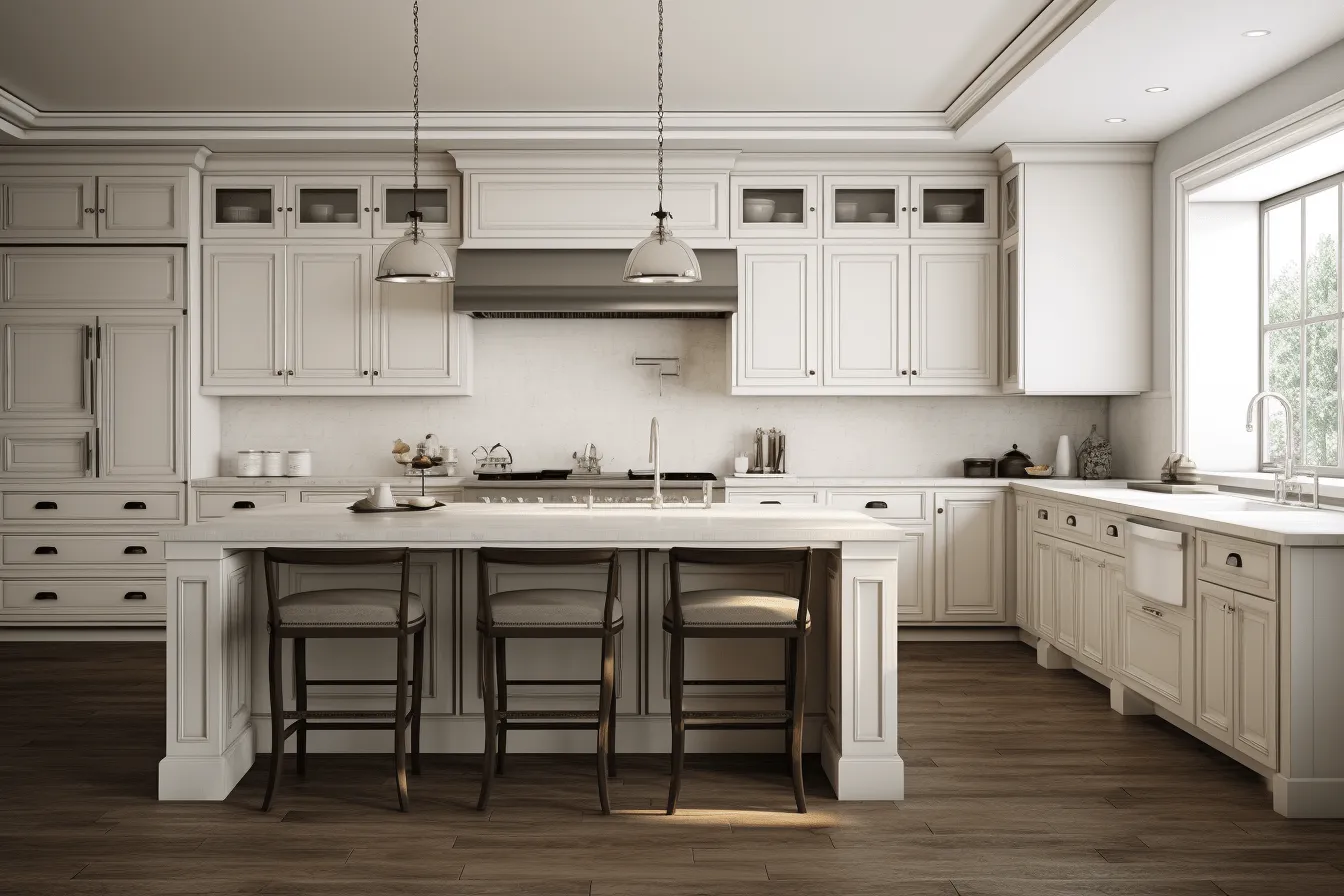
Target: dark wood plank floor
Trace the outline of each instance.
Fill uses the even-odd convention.
[[[1061,896],[1065,894],[1258,896],[1344,893],[1344,822],[1286,821],[1273,813],[1261,779],[1156,720],[1113,715],[1104,690],[1078,674],[1040,670],[1020,644],[902,644],[900,721],[909,798],[901,803],[836,803],[816,763],[810,767],[810,814],[796,815],[781,757],[691,757],[679,815],[662,816],[667,767],[664,757],[622,757],[622,780],[613,788],[614,818],[597,815],[591,759],[584,757],[522,757],[499,783],[491,813],[473,811],[479,774],[475,757],[429,757],[425,775],[411,780],[412,814],[396,813],[390,756],[316,756],[305,783],[288,776],[271,814],[256,811],[264,781],[258,765],[225,804],[158,803],[154,798],[163,733],[163,650],[160,644],[4,644],[0,652],[0,893],[11,894],[418,894],[535,894],[539,896],[688,896],[692,894],[887,896]]]

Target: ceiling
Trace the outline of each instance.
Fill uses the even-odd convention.
[[[982,151],[1008,141],[1154,141],[1344,37],[1344,3],[1315,0],[748,0],[666,0],[666,65],[669,147],[766,151]],[[411,0],[0,0],[0,143],[187,143],[215,149],[402,150],[408,133]],[[648,146],[652,135],[656,23],[655,0],[422,0],[422,90],[426,145],[433,148]],[[1272,30],[1265,39],[1240,36],[1253,27]]]

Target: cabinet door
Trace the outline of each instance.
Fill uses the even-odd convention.
[[[818,178],[813,176],[744,175],[730,177],[732,200],[730,235],[734,238],[757,238],[776,239],[817,238],[819,234],[817,208]]]
[[[452,310],[452,290],[448,284],[405,284],[374,282],[374,352],[373,381],[375,386],[424,385],[456,385],[459,380],[460,360],[458,356],[455,328],[458,322]]]
[[[460,240],[462,236],[461,213],[461,177],[451,176],[420,177],[418,194],[412,191],[413,178],[406,176],[381,176],[373,178],[372,228],[374,238],[397,238],[403,235],[409,226],[407,213],[417,206],[422,213],[422,233],[436,240]]]
[[[1197,585],[1197,600],[1196,615],[1199,635],[1196,725],[1221,741],[1231,744],[1233,740],[1234,692],[1234,593],[1226,587],[1199,581]]]
[[[285,291],[285,249],[271,245],[239,245],[222,248],[214,246],[205,249],[203,267],[203,383],[208,386],[273,386],[284,382],[286,310]]]
[[[372,249],[365,247],[336,248],[303,246],[289,249],[288,321],[287,384],[324,385],[357,385],[370,383],[370,285],[372,281]]]
[[[258,239],[284,237],[285,233],[286,213],[285,181],[283,177],[207,176],[203,178],[203,211],[202,234],[204,238],[243,238]]]
[[[1121,610],[1125,593],[1125,562],[1124,558],[1107,557],[1105,564],[1105,585],[1106,591],[1104,613],[1106,664],[1107,671],[1114,673],[1118,665],[1118,632]]]
[[[912,622],[929,622],[934,620],[934,574],[935,540],[932,527],[902,528],[906,540],[898,544],[898,614],[901,623]]]
[[[1076,656],[1078,652],[1079,558],[1076,547],[1057,541],[1054,551],[1056,610],[1055,641],[1058,648],[1072,656]]]
[[[0,477],[19,480],[50,479],[76,479],[94,476],[93,453],[94,426],[91,421],[84,424],[70,424],[60,421],[44,424],[21,423],[14,426],[0,426]]]
[[[911,306],[912,357],[912,383],[917,385],[971,386],[992,385],[996,380],[996,247],[979,245],[913,246],[911,258],[914,285]]]
[[[98,177],[99,212],[98,235],[104,239],[174,238],[185,239],[187,235],[187,182],[185,177],[117,177]]]
[[[310,237],[371,237],[373,214],[370,198],[372,186],[371,178],[342,176],[287,177],[286,231],[289,236]]]
[[[4,387],[3,414],[7,416],[45,418],[61,417],[68,418],[88,417],[94,412],[93,377],[93,341],[95,317],[79,315],[47,316],[16,312],[6,316],[2,346]]]
[[[909,248],[849,247],[826,247],[823,298],[824,361],[823,384],[830,385],[892,386],[909,384]]]
[[[915,237],[947,238],[952,237],[993,238],[998,236],[998,176],[947,176],[915,176],[911,178],[910,189],[912,199],[910,236]]]
[[[1031,550],[1030,567],[1032,595],[1036,624],[1040,637],[1050,640],[1054,639],[1056,632],[1056,605],[1054,551],[1055,541],[1051,538],[1034,532],[1031,538]]]
[[[909,236],[909,177],[825,176],[823,180],[823,237],[828,238],[903,238]]]
[[[1138,691],[1189,722],[1194,722],[1195,654],[1195,621],[1190,617],[1155,606],[1127,593],[1123,598],[1117,642],[1118,646],[1117,671]]]
[[[0,182],[0,231],[6,238],[53,238],[93,238],[96,233],[97,209],[95,205],[94,179],[90,177],[13,177]]]
[[[1011,168],[1001,176],[1001,217],[1002,235],[1006,238],[1018,233],[1020,226],[1022,205],[1021,201],[1022,177],[1022,166],[1018,165]]]
[[[819,349],[818,250],[816,246],[753,247],[739,248],[739,311],[734,317],[736,352],[736,386],[814,386],[818,384],[816,361]]]
[[[1028,500],[1023,496],[1017,494],[1014,498],[1014,529],[1011,579],[1013,587],[1014,620],[1018,626],[1030,632],[1035,632],[1035,618],[1031,611],[1030,588],[1030,521],[1028,517]]]
[[[935,495],[935,534],[937,555],[935,589],[936,619],[941,622],[1003,622],[1006,618],[1006,590],[1004,578],[1005,524],[1005,494],[1001,492],[978,491]]]
[[[1020,237],[1015,234],[1003,242],[1001,265],[999,345],[1000,379],[1003,393],[1015,393],[1023,391],[1022,298],[1022,274],[1020,244]]]
[[[1278,724],[1277,696],[1278,692],[1278,675],[1277,605],[1273,601],[1234,591],[1236,689],[1235,732],[1235,748],[1273,768],[1278,768],[1277,740]]]
[[[1079,657],[1101,669],[1105,669],[1107,660],[1106,639],[1108,628],[1106,624],[1106,605],[1107,574],[1105,557],[1095,552],[1080,550],[1077,568],[1078,614],[1078,640],[1077,649]]]
[[[123,310],[134,308],[161,310],[184,307],[184,249],[175,247],[82,246],[37,246],[9,247],[0,254],[0,281],[3,285],[2,301],[4,310],[23,308],[51,311],[59,309],[96,309]]]
[[[114,478],[184,479],[182,447],[184,316],[175,314],[149,317],[100,318],[99,356],[99,476]]]

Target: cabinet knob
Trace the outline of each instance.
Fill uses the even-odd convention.
[[[91,207],[88,207],[83,209],[84,213],[89,214],[90,214],[94,213],[95,209]]]
[[[380,375],[380,371],[376,370],[373,371],[373,376],[377,377],[378,376]]]
[[[373,209],[374,212],[380,212],[380,207],[375,206]],[[367,212],[367,209],[366,210]]]
[[[286,207],[285,211],[286,210],[288,212],[293,212],[293,207]]]
[[[1229,553],[1225,561],[1226,565],[1237,568],[1241,568],[1243,564],[1241,555],[1237,553]]]
[[[277,207],[276,210],[278,212],[282,212],[285,210],[283,206],[281,207]]]
[[[900,211],[905,212],[909,211],[908,207],[901,207]]]
[[[815,207],[809,207],[809,212],[815,212]]]
[[[39,510],[54,510],[58,509],[57,503],[53,501],[44,501],[35,502],[34,509]]]
[[[290,369],[288,370],[287,371],[287,375],[292,376],[294,375],[294,370]]]
[[[38,555],[54,555],[58,554],[58,549],[53,546],[40,546],[35,549],[34,553]]]
[[[918,371],[914,369],[911,370],[911,374],[912,376],[916,376],[918,375]]]
[[[126,555],[143,555],[147,554],[147,550],[144,546],[132,545],[126,547],[122,553]]]
[[[46,591],[36,592],[34,596],[34,600],[57,600],[58,596],[56,592]]]
[[[944,512],[944,508],[940,507],[936,509],[938,514],[943,514]]]
[[[105,213],[105,209],[103,208],[99,208],[98,211],[99,214],[103,214]]]
[[[368,207],[364,207],[363,210],[366,214],[367,213],[370,211],[370,208]]]
[[[147,596],[145,592],[141,591],[132,591],[124,593],[124,600],[146,600]]]
[[[241,500],[233,502],[232,509],[255,509],[255,502],[248,500]]]
[[[370,372],[369,370],[363,370],[362,372],[361,370],[361,375],[366,376],[368,376]]]
[[[275,373],[276,376],[282,376],[283,374],[283,370],[276,370]]]
[[[908,369],[903,369],[900,371],[900,375],[905,376],[909,373]]]
[[[808,375],[811,376],[815,376],[816,372],[815,370],[811,369],[808,370]]]
[[[128,510],[146,510],[147,506],[145,502],[141,501],[128,501],[123,504],[123,509]]]
[[[913,212],[917,212],[919,210],[918,207],[916,207],[912,206],[910,210]]]

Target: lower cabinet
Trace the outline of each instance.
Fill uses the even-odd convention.
[[[1099,669],[1104,669],[1107,661],[1107,593],[1108,581],[1107,568],[1108,558],[1101,553],[1079,548],[1076,568],[1077,612],[1077,657]]]
[[[1011,572],[1009,577],[1013,590],[1010,598],[1014,607],[1014,622],[1029,633],[1036,633],[1036,619],[1031,611],[1030,588],[1030,549],[1031,529],[1028,514],[1028,499],[1019,495],[1014,495],[1013,534],[1013,551],[1010,557]]]
[[[1189,722],[1195,722],[1195,678],[1196,627],[1194,618],[1169,607],[1161,606],[1126,593],[1121,603],[1118,632],[1116,670],[1135,690]]]
[[[1233,670],[1235,627],[1235,595],[1230,589],[1200,581],[1197,588],[1198,646],[1199,655],[1196,723],[1199,728],[1230,745],[1233,739],[1234,674]]]
[[[1005,516],[1006,496],[1003,491],[967,491],[954,493],[940,493],[935,496],[936,514],[934,532],[937,545],[935,581],[935,613],[937,621],[991,623],[1006,621],[1005,546]]]
[[[1072,656],[1076,656],[1078,652],[1079,608],[1079,549],[1067,543],[1055,542],[1052,548],[1054,571],[1054,588],[1056,612],[1055,633],[1055,643],[1059,649]]]
[[[935,590],[934,586],[935,542],[933,526],[902,528],[907,540],[899,544],[898,565],[898,610],[900,623],[915,622],[932,622],[935,618]]]
[[[1277,607],[1273,601],[1236,591],[1221,585],[1201,581],[1197,583],[1199,630],[1198,706],[1196,724],[1204,731],[1263,764],[1277,768]]]
[[[1054,538],[1034,532],[1031,536],[1031,545],[1029,559],[1029,584],[1032,610],[1040,637],[1051,640],[1056,638],[1056,580]]]

